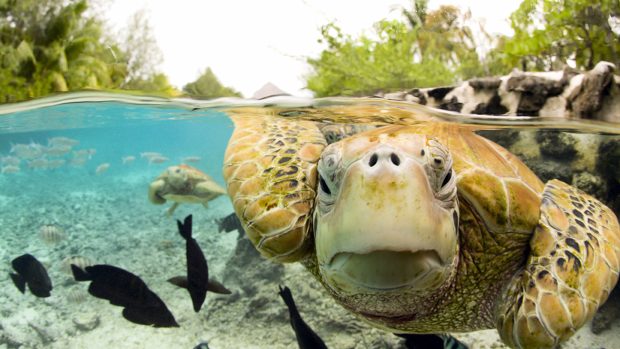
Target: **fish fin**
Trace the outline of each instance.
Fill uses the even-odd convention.
[[[218,232],[229,232],[235,230],[239,230],[237,231],[243,232],[243,227],[242,229],[241,223],[237,216],[235,212],[232,213],[222,218],[217,219],[216,221],[218,225]]]
[[[179,233],[185,240],[191,239],[192,235],[192,215],[190,214],[185,218],[183,223],[179,220],[177,220],[177,224],[179,232]]]
[[[25,293],[25,284],[26,284],[24,279],[21,275],[12,273],[9,273],[10,276],[12,280],[15,285],[19,290],[21,293]]]
[[[76,281],[88,281],[92,280],[91,276],[84,270],[74,264],[70,264],[73,276]]]
[[[187,277],[183,276],[176,276],[166,280],[170,283],[181,288],[183,288],[187,289],[188,287],[188,281]]]
[[[213,279],[209,279],[207,287],[207,291],[220,294],[231,294],[232,292],[228,289],[225,286],[215,279],[211,278]]]

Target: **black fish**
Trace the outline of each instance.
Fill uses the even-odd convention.
[[[177,224],[179,233],[186,241],[186,254],[187,276],[180,276],[174,277],[168,280],[172,284],[187,289],[190,294],[195,312],[199,311],[205,300],[207,290],[217,293],[226,294],[232,293],[220,283],[215,280],[209,278],[208,267],[206,259],[196,240],[192,236],[192,215],[188,215],[185,219],[183,223],[177,219]]]
[[[298,311],[291,293],[290,288],[279,286],[280,291],[279,293],[282,298],[289,309],[290,321],[292,328],[294,329],[298,344],[300,349],[327,349],[327,347],[323,341],[304,321]]]
[[[27,283],[29,289],[32,294],[38,297],[49,297],[52,289],[52,283],[45,268],[36,258],[29,254],[25,254],[16,258],[12,262],[12,267],[17,273],[9,273],[12,280],[21,293],[25,293],[25,287]]]
[[[111,304],[124,307],[122,314],[124,318],[134,323],[145,325],[151,325],[155,327],[179,327],[174,317],[168,309],[163,301],[153,292],[146,285],[139,277],[127,271],[117,267],[109,265],[99,265],[87,266],[83,270],[72,263],[71,268],[76,281],[91,281],[88,290],[90,294],[96,297],[108,300]]]
[[[217,220],[218,228],[218,232],[230,232],[236,230],[241,234],[245,233],[244,232],[243,228],[239,219],[234,212],[223,218]]]
[[[193,349],[210,349],[207,342],[205,341],[203,342],[202,342],[196,345]]]
[[[405,339],[405,347],[409,349],[469,349],[466,345],[449,335],[445,334],[438,335],[434,334],[395,334],[395,335]]]

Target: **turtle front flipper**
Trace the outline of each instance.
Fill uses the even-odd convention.
[[[617,219],[611,210],[592,197],[558,180],[552,180],[546,184],[542,197],[540,219],[530,243],[531,251],[524,270],[512,281],[499,308],[497,327],[503,341],[515,348],[553,348],[570,337],[591,318],[606,299],[618,280],[620,253],[620,229]]]
[[[167,211],[167,213],[166,213],[168,217],[171,217],[180,204],[178,202],[174,202],[171,206]]]
[[[148,196],[149,201],[153,203],[153,204],[157,204],[160,205],[166,203],[166,199],[162,198],[159,194],[160,191],[164,188],[166,184],[164,180],[160,178],[158,178],[149,185]]]
[[[313,210],[316,193],[317,178],[316,165],[326,144],[324,137],[314,122],[286,119],[265,114],[236,112],[231,117],[235,124],[235,130],[229,142],[224,161],[224,175],[234,208],[249,238],[260,253],[267,258],[282,262],[294,262],[306,257],[312,244],[311,233],[311,214]]]

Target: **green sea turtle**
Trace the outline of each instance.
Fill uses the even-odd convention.
[[[174,202],[167,212],[170,216],[176,209],[180,203],[199,203],[208,208],[208,202],[222,195],[226,194],[226,190],[219,185],[209,176],[196,168],[183,164],[176,166],[170,166],[157,178],[149,185],[148,197],[151,202],[155,204],[164,204],[168,200]]]
[[[358,133],[350,132],[329,145],[320,127],[326,123],[342,121],[336,114],[313,109],[306,113],[302,111],[273,113],[250,110],[229,111],[236,126],[225,155],[224,174],[235,211],[251,241],[262,255],[277,262],[301,262],[339,303],[354,314],[375,326],[389,331],[419,333],[462,332],[496,328],[505,344],[515,348],[553,348],[570,337],[591,318],[617,283],[620,259],[620,228],[613,212],[594,198],[558,180],[544,184],[516,157],[500,146],[475,134],[470,127],[438,122],[427,122],[409,125],[390,125]]]

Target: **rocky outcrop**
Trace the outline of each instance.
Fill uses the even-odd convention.
[[[562,71],[546,72],[524,72],[517,70],[506,76],[487,78],[475,78],[456,86],[415,89],[408,91],[376,95],[387,99],[414,102],[449,111],[472,114],[529,116],[579,118],[616,122],[620,122],[620,76],[614,74],[616,67],[610,62],[599,62],[591,71],[580,72],[568,67]]]

